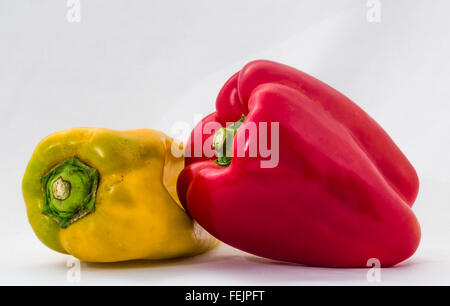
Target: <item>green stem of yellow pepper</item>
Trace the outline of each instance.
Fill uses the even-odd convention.
[[[82,162],[76,157],[71,157],[49,171],[41,177],[41,182],[44,195],[44,204],[42,213],[52,218],[57,221],[61,228],[65,228],[95,210],[95,200],[99,177],[98,171]]]

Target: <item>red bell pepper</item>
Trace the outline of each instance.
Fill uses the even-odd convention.
[[[275,62],[261,60],[250,63],[228,80],[217,97],[215,112],[206,117],[195,127],[187,144],[186,167],[179,176],[177,189],[181,202],[198,223],[219,240],[244,251],[267,258],[316,266],[339,267],[365,267],[369,259],[377,258],[382,266],[392,266],[410,257],[417,249],[421,236],[419,224],[411,209],[418,193],[419,181],[414,168],[388,135],[374,120],[352,101],[331,87],[299,70]],[[269,159],[258,152],[256,157],[248,157],[250,145],[259,141],[256,136],[245,131],[248,125],[262,122],[278,123],[279,160],[275,167],[261,167],[261,161]],[[224,156],[208,156],[203,148],[234,136],[233,146],[226,149]],[[224,129],[202,130],[206,124],[213,122],[223,127],[234,120],[239,122],[223,133]],[[238,154],[238,137],[244,137],[244,157]],[[198,150],[201,146],[200,156],[188,157]],[[268,142],[273,145],[276,141],[271,133]],[[242,123],[238,120],[245,115]]]

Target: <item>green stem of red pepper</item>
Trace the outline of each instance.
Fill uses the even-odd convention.
[[[237,121],[227,127],[222,128],[216,131],[213,141],[213,147],[215,150],[217,157],[215,163],[221,166],[226,166],[230,165],[232,159],[233,153],[233,149],[232,145],[236,134],[238,129],[241,125],[245,119],[245,115],[242,115],[240,120]]]

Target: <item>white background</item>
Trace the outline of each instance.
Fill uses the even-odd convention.
[[[422,225],[423,237],[418,251],[412,258],[396,267],[381,270],[381,284],[450,284],[450,165],[449,161],[450,103],[450,1],[381,0],[381,23],[369,23],[366,17],[368,9],[365,0],[293,1],[248,0],[132,1],[81,0],[81,23],[68,23],[66,1],[0,0],[0,126],[1,130],[0,161],[0,284],[69,284],[67,261],[70,257],[50,251],[38,241],[28,224],[21,192],[21,180],[27,163],[36,144],[45,136],[55,131],[77,126],[98,126],[116,129],[155,128],[177,137],[173,123],[184,122],[192,127],[199,116],[213,112],[216,94],[227,78],[250,60],[264,58],[289,64],[315,76],[341,91],[359,104],[385,128],[408,157],[419,173],[421,188],[414,209]],[[207,285],[370,284],[366,277],[367,269],[328,269],[307,267],[261,259],[222,245],[213,252],[193,258],[160,262],[137,262],[114,264],[81,264],[81,284],[172,284]]]

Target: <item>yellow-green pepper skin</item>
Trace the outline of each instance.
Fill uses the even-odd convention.
[[[91,262],[113,262],[140,259],[162,259],[199,254],[217,245],[217,241],[197,225],[186,213],[180,204],[176,192],[176,181],[179,173],[184,166],[184,156],[175,157],[171,150],[173,139],[158,131],[147,129],[120,131],[98,128],[74,128],[52,134],[41,141],[36,148],[28,165],[22,183],[22,188],[29,221],[38,238],[51,249]]]

